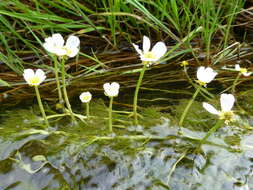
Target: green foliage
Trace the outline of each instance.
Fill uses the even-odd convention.
[[[233,21],[243,5],[244,0],[234,0],[228,1],[222,0],[218,1],[210,0],[190,0],[186,1],[182,0],[159,0],[155,1],[145,0],[129,0],[125,1],[121,0],[97,1],[91,2],[86,0],[81,2],[74,0],[70,1],[68,0],[56,1],[46,0],[42,1],[38,0],[33,0],[26,3],[20,0],[15,0],[11,1],[0,1],[0,27],[1,31],[0,35],[1,39],[0,45],[4,48],[0,54],[0,61],[6,64],[9,68],[21,75],[25,63],[22,59],[26,56],[32,54],[39,58],[43,55],[44,49],[40,46],[44,38],[52,33],[60,32],[68,35],[72,33],[77,34],[81,36],[86,34],[99,36],[107,41],[114,48],[120,47],[120,44],[123,38],[130,42],[141,38],[144,34],[149,36],[154,34],[158,35],[156,40],[161,40],[164,35],[174,40],[181,45],[185,45],[193,52],[192,48],[189,43],[190,39],[186,41],[183,40],[185,36],[201,27],[203,29],[194,37],[200,37],[203,42],[203,46],[206,50],[208,60],[212,54],[213,40],[217,34],[221,35],[218,50],[219,51],[228,46],[231,33],[230,33]]]

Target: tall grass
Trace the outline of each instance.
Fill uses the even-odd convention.
[[[32,0],[28,1],[16,0],[10,1],[0,1],[0,36],[1,40],[0,45],[2,48],[0,54],[0,61],[6,64],[9,68],[18,73],[22,72],[25,62],[23,58],[32,54],[38,58],[44,54],[44,50],[41,47],[41,41],[47,36],[55,32],[59,32],[69,34],[73,33],[81,36],[86,34],[99,36],[115,48],[124,39],[130,42],[139,39],[144,35],[155,36],[159,40],[163,39],[178,45],[176,47],[184,47],[192,49],[189,38],[185,39],[192,31],[202,28],[194,37],[200,41],[203,49],[205,49],[207,61],[210,61],[213,50],[215,37],[219,36],[219,43],[215,43],[216,47],[215,50],[220,51],[230,45],[231,31],[233,22],[239,11],[243,6],[244,0],[186,0],[127,0],[96,0],[92,1],[86,0],[81,1],[75,0],[63,0],[59,1],[43,0]]]

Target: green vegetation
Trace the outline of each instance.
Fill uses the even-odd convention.
[[[245,190],[253,189],[252,164],[252,117],[253,113],[252,72],[250,57],[253,51],[244,41],[248,35],[246,30],[241,30],[242,41],[236,40],[235,27],[242,27],[237,23],[243,12],[244,0],[81,0],[14,0],[0,2],[0,80],[0,111],[0,190],[94,190],[98,189],[127,190],[143,189],[152,190]],[[45,47],[45,39],[59,32],[67,42],[70,35],[76,36],[68,43],[51,47],[49,41]],[[41,69],[37,74],[26,68]],[[32,88],[28,88],[28,84],[35,87],[37,100]],[[59,34],[53,41],[52,37],[50,42],[59,42]],[[84,91],[87,97],[77,97]],[[152,40],[151,49],[147,37]],[[22,73],[27,73],[24,81]]]
[[[47,0],[32,0],[28,1],[16,0],[0,2],[0,24],[1,50],[0,61],[5,64],[14,71],[21,74],[24,67],[32,61],[45,62],[45,51],[41,48],[41,44],[47,36],[57,32],[77,35],[83,39],[85,47],[85,41],[89,41],[89,36],[96,36],[106,43],[111,49],[120,49],[122,41],[135,42],[144,35],[155,35],[157,40],[165,40],[169,46],[171,40],[175,41],[177,49],[178,47],[183,54],[186,49],[190,49],[195,56],[196,53],[190,43],[192,39],[201,39],[199,42],[200,47],[205,49],[208,61],[212,56],[225,48],[230,44],[231,34],[231,28],[234,20],[243,5],[244,0],[217,1],[209,0],[190,0],[186,1],[182,0],[175,1],[159,0],[155,1],[145,0],[114,0],[84,1],[80,2],[76,0],[59,0],[55,1]],[[191,31],[196,31],[199,27],[203,28],[189,38],[184,39]],[[95,52],[99,47],[93,46],[91,47]],[[90,54],[91,50],[81,52],[85,54]],[[32,64],[37,67],[46,67],[43,65]],[[32,55],[33,59],[26,59]],[[173,42],[171,45],[173,50]],[[219,38],[217,43],[216,38]],[[79,60],[83,55],[81,54]]]

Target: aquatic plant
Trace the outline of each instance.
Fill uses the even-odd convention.
[[[241,75],[245,76],[246,77],[250,76],[252,73],[253,72],[248,72],[247,68],[241,68],[239,64],[236,64],[235,66],[235,70],[238,71],[239,71],[239,72],[233,83],[232,88],[232,92],[235,93],[235,89],[238,81]]]
[[[182,125],[190,107],[198,94],[200,91],[202,86],[206,87],[207,83],[209,83],[214,79],[217,74],[212,68],[208,67],[206,67],[206,68],[202,66],[198,68],[197,73],[197,78],[198,80],[196,81],[199,85],[196,90],[192,97],[192,98],[187,105],[182,115],[181,116],[179,123],[179,126],[183,126]]]
[[[108,121],[109,127],[109,132],[113,132],[112,125],[112,110],[113,98],[117,96],[118,96],[120,86],[119,83],[115,82],[110,83],[112,84],[108,83],[105,83],[103,86],[106,97],[107,95],[110,99],[109,108],[109,117]]]
[[[49,52],[56,55],[61,57],[65,56],[70,57],[70,58],[75,56],[78,54],[79,50],[80,41],[78,37],[74,36],[69,36],[67,40],[65,46],[64,44],[65,42],[61,34],[57,33],[55,35],[54,33],[51,37],[45,38],[45,42],[43,45],[44,48]]]
[[[241,68],[239,64],[236,64],[235,66],[235,70],[238,71],[240,71],[238,72],[244,76],[246,76],[246,77],[251,75],[252,73],[253,72],[248,72],[247,68]]]
[[[212,68],[208,67],[206,67],[206,68],[202,66],[198,68],[197,73],[197,80],[198,78],[197,82],[202,86],[206,87],[207,83],[209,83],[214,79],[217,74],[217,72],[215,72]]]
[[[34,86],[36,94],[37,99],[41,113],[47,126],[49,126],[49,125],[45,112],[43,105],[41,101],[41,99],[38,87],[41,83],[45,80],[46,76],[43,70],[39,69],[38,68],[35,72],[31,69],[25,69],[23,75],[23,76],[25,80],[30,86]]]
[[[227,124],[232,121],[234,120],[234,114],[231,110],[234,104],[235,100],[234,96],[231,94],[224,94],[226,93],[222,94],[221,95],[220,97],[221,111],[219,111],[216,109],[211,105],[205,102],[203,103],[203,107],[209,112],[212,114],[218,115],[220,120],[225,120],[226,125]]]
[[[74,115],[70,104],[69,101],[66,88],[65,79],[65,61],[68,57],[72,58],[78,54],[79,50],[80,41],[78,37],[74,36],[69,36],[66,42],[66,44],[64,44],[65,42],[61,34],[57,33],[58,34],[53,34],[52,36],[45,39],[45,43],[43,45],[44,48],[49,52],[58,56],[61,61],[61,68],[62,84],[63,96],[67,107],[70,113],[73,120],[74,120]],[[60,104],[64,103],[63,102],[62,96],[61,94],[60,83],[58,75],[58,63],[57,58],[54,58],[54,70],[56,78],[58,92]]]
[[[79,97],[82,103],[86,103],[86,115],[88,119],[89,116],[89,102],[90,102],[92,98],[92,94],[89,92],[84,92],[82,93],[81,93]]]
[[[234,106],[235,98],[232,94],[227,94],[223,93],[225,94],[221,94],[220,99],[221,111],[218,110],[211,105],[205,102],[203,102],[203,105],[204,109],[208,111],[209,113],[214,114],[219,116],[219,120],[223,121],[221,122],[217,122],[216,125],[211,128],[201,142],[202,143],[213,133],[220,127],[223,122],[227,125],[228,123],[233,121],[235,120],[235,116],[232,110],[233,106]]]
[[[157,42],[151,50],[150,52],[151,44],[150,40],[147,36],[143,36],[143,50],[140,50],[139,46],[135,44],[133,44],[134,47],[137,52],[140,56],[141,62],[142,60],[143,67],[139,76],[136,87],[134,97],[133,108],[133,112],[134,120],[135,124],[138,124],[137,112],[137,108],[138,94],[141,84],[144,74],[147,68],[148,67],[152,64],[156,62],[166,53],[167,49],[167,48],[164,42]]]

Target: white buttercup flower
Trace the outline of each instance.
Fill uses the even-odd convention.
[[[80,42],[79,38],[75,36],[72,36],[68,37],[68,38],[65,45],[64,44],[64,40],[61,34],[57,33],[58,34],[53,34],[52,36],[45,39],[45,43],[43,45],[44,48],[51,53],[55,54],[58,56],[63,56],[74,57],[79,52],[79,48]]]
[[[200,66],[202,67],[199,67],[197,71],[197,75],[198,83],[201,85],[206,86],[206,84],[211,82],[215,77],[217,75],[217,71],[216,73],[212,68],[208,67],[204,68],[206,67]]]
[[[80,100],[84,103],[86,103],[90,102],[90,101],[92,98],[92,94],[89,92],[85,92],[81,93],[80,97],[79,95]]]
[[[25,69],[23,75],[23,76],[27,83],[31,86],[35,86],[39,85],[44,81],[46,77],[44,71],[40,69],[37,69],[35,73],[32,69]]]
[[[231,110],[234,104],[235,100],[234,96],[231,94],[221,94],[220,101],[221,107],[221,111],[219,111],[216,109],[211,105],[205,102],[203,103],[203,107],[209,112],[216,115],[219,115],[219,119],[225,120],[225,123],[228,124],[229,122],[234,120],[234,114]]]
[[[235,70],[240,72],[241,73],[245,76],[249,76],[253,73],[251,72],[247,72],[249,71],[245,68],[241,68],[239,64],[236,64],[235,66]]]
[[[143,36],[143,50],[140,50],[139,46],[135,44],[133,44],[133,45],[135,49],[139,54],[142,61],[144,62],[148,62],[150,63],[158,61],[166,52],[167,50],[167,48],[164,42],[157,42],[154,46],[150,52],[151,43],[150,40],[147,36]]]
[[[119,83],[115,82],[110,83],[112,84],[108,83],[105,83],[103,86],[105,93],[106,96],[113,97],[118,96],[120,86]]]

